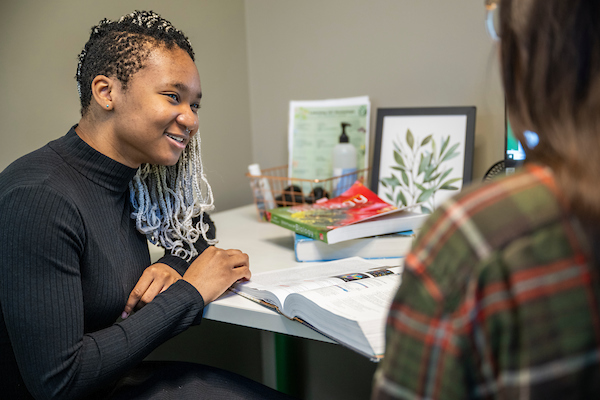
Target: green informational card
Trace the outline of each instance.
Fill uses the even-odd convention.
[[[339,143],[339,139],[342,132],[341,123],[351,124],[345,129],[350,142],[356,148],[358,157],[357,166],[359,170],[368,167],[368,153],[370,118],[370,102],[368,96],[350,98],[309,101],[290,101],[288,142],[289,150],[289,177],[304,179],[330,179],[333,174],[332,161],[333,147]]]

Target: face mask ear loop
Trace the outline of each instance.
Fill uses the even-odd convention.
[[[495,15],[498,11],[498,6],[497,2],[486,0],[485,4],[486,12],[485,24],[486,30],[491,38],[495,41],[499,41],[500,39],[495,27],[494,21]]]

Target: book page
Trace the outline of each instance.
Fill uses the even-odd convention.
[[[361,274],[354,274],[357,279],[346,281],[339,279],[336,285],[314,289],[290,296],[285,303],[285,312],[308,322],[318,330],[366,353],[383,354],[385,339],[385,324],[391,303],[401,281],[400,268],[390,268],[380,267],[381,276],[373,276],[367,271]],[[365,344],[363,338],[369,343],[370,349],[364,348]],[[311,305],[307,306],[306,300],[310,301]]]
[[[353,257],[345,259],[322,263],[315,263],[310,265],[254,274],[250,281],[237,283],[233,286],[232,290],[248,294],[264,300],[269,300],[281,309],[288,295],[315,289],[344,283],[342,279],[336,277],[341,275],[357,273],[369,270],[382,268],[380,264],[368,261],[358,257]]]

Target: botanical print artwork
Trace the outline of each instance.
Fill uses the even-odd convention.
[[[409,128],[406,132],[406,141],[394,140],[394,155],[395,165],[390,167],[393,171],[390,177],[381,178],[381,183],[385,187],[384,196],[396,206],[406,206],[421,203],[421,212],[430,213],[435,209],[434,194],[439,190],[452,190],[456,191],[460,188],[452,185],[462,180],[462,176],[445,180],[452,171],[452,167],[446,166],[445,162],[460,155],[457,150],[459,143],[449,145],[451,136],[446,136],[439,147],[431,134],[425,137],[420,143],[416,142],[413,134]]]
[[[460,190],[462,186],[463,176],[464,150],[466,118],[461,116],[429,117],[408,117],[386,118],[384,125],[384,136],[381,148],[381,168],[379,174],[379,195],[387,201],[398,207],[409,206],[418,204],[422,213],[430,213],[444,200]]]

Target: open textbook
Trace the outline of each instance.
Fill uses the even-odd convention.
[[[390,306],[401,280],[402,265],[387,266],[357,257],[353,257],[324,263],[318,263],[275,271],[254,274],[250,281],[237,283],[230,290],[256,302],[275,309],[287,318],[299,321],[333,340],[366,356],[375,362],[383,357],[385,342],[385,325]],[[388,260],[393,264],[400,261]]]

